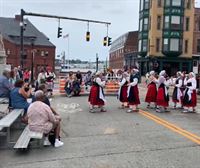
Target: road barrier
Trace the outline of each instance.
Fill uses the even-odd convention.
[[[105,94],[117,94],[119,87],[118,83],[114,81],[108,81],[106,84],[105,88],[104,89]],[[61,94],[65,94],[65,89],[64,89],[66,81],[66,78],[61,76],[59,78],[59,93]],[[89,90],[90,92],[89,88],[91,87],[86,87],[84,83],[85,82],[82,82],[81,87],[81,94],[89,94]]]

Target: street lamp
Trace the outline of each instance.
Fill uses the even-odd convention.
[[[34,56],[35,58],[34,45],[35,39],[33,38],[32,37],[31,42],[32,51],[31,54],[32,54],[31,61],[31,83],[33,87],[34,84]]]

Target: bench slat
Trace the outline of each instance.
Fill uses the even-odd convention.
[[[3,118],[0,120],[0,127],[10,127],[15,120],[21,115],[24,110],[22,109],[15,109],[13,110]]]
[[[17,141],[17,142],[14,147],[14,149],[23,149],[27,148],[31,138],[38,139],[42,139],[43,137],[43,133],[36,132],[30,131],[28,126],[26,126],[26,127],[22,133]]]
[[[22,133],[16,143],[14,147],[14,149],[23,148],[27,148],[28,145],[31,138],[27,135],[29,135],[29,131],[28,126],[27,126]]]

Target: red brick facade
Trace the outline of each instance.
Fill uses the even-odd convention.
[[[194,30],[195,28],[194,32],[193,45],[193,54],[196,55],[200,55],[200,8],[196,8],[195,11],[195,23]],[[199,40],[199,45],[198,43]]]
[[[121,36],[113,42],[110,50],[109,57],[109,67],[113,69],[121,69],[126,65],[125,56],[126,55],[130,53],[132,53],[137,52],[138,44],[138,32],[136,31],[134,32],[129,32],[124,35]]]
[[[35,55],[34,60],[34,70],[36,75],[41,68],[42,67],[51,66],[54,70],[55,60],[55,47],[41,46],[33,46],[34,51]],[[20,65],[20,46],[10,42],[8,40],[4,39],[3,38],[4,44],[4,45],[7,57],[7,64],[9,64],[14,67],[16,67]],[[25,44],[24,49],[27,55],[26,59],[24,59],[24,68],[28,68],[29,69],[31,68],[32,58],[32,46],[26,46]],[[45,57],[45,53],[48,53],[47,57],[46,55]]]

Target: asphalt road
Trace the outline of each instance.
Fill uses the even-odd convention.
[[[200,162],[200,117],[199,113],[195,114],[184,114],[177,110],[173,110],[169,113],[155,113],[153,109],[147,110],[146,105],[142,100],[140,107],[143,110],[138,113],[126,113],[125,110],[118,110],[119,104],[115,96],[107,97],[107,113],[88,113],[89,110],[86,96],[67,98],[63,96],[55,96],[52,101],[53,105],[62,116],[62,139],[65,144],[62,148],[46,147],[40,149],[36,148],[32,148],[26,152],[19,152],[12,150],[0,150],[0,168],[200,168]]]

